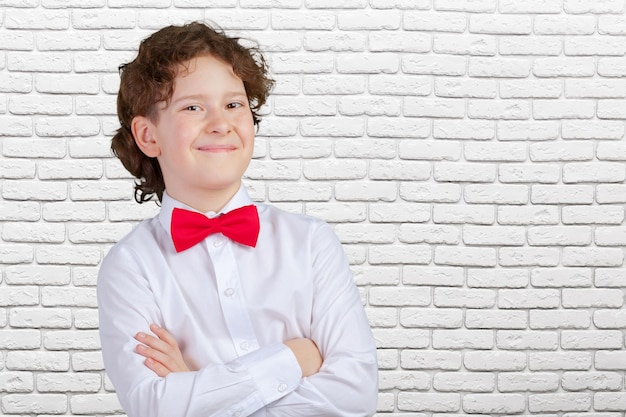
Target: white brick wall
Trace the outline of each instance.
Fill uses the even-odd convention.
[[[380,386],[378,415],[410,416],[488,414],[624,416],[626,406],[625,292],[624,251],[626,247],[626,0],[0,0],[0,415],[107,415],[123,412],[104,373],[99,348],[95,287],[98,265],[108,248],[142,219],[155,215],[155,204],[139,206],[132,201],[132,179],[109,153],[109,141],[116,128],[117,66],[133,57],[139,41],[158,27],[194,20],[214,21],[231,32],[260,40],[278,82],[262,123],[246,181],[254,199],[323,218],[333,224],[351,262],[379,348]]]

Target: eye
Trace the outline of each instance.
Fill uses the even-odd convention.
[[[232,102],[227,105],[227,108],[231,108],[230,109],[234,108],[238,108],[243,106],[243,104],[239,102]]]
[[[196,105],[189,105],[184,108],[184,110],[191,111],[198,111],[200,110],[200,106]]]

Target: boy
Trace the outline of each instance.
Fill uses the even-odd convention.
[[[111,249],[102,264],[98,280],[100,330],[105,367],[128,417],[287,416],[368,416],[376,412],[377,370],[375,345],[341,245],[328,225],[311,217],[284,212],[264,204],[254,205],[240,180],[251,159],[259,109],[265,102],[271,85],[264,59],[257,50],[240,46],[237,41],[200,23],[163,28],[141,43],[136,59],[122,67],[117,111],[122,126],[113,139],[112,149],[131,173],[137,177],[136,200],[141,203],[156,195],[162,205],[158,217],[143,222]]]

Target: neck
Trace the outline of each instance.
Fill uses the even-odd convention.
[[[219,213],[238,191],[241,183],[239,183],[225,189],[213,190],[204,190],[203,192],[193,193],[183,193],[171,192],[165,189],[169,196],[190,207],[202,213],[212,212]]]

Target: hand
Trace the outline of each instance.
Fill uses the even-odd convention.
[[[176,341],[166,330],[152,323],[150,329],[157,337],[141,332],[137,333],[135,337],[141,344],[137,345],[136,352],[147,358],[144,362],[145,365],[156,373],[159,377],[164,377],[171,372],[186,372],[190,370],[183,359],[182,354]]]
[[[283,343],[292,350],[301,368],[302,374],[303,377],[307,377],[312,375],[318,373],[323,361],[321,354],[315,343],[310,339],[306,338],[290,339]]]

